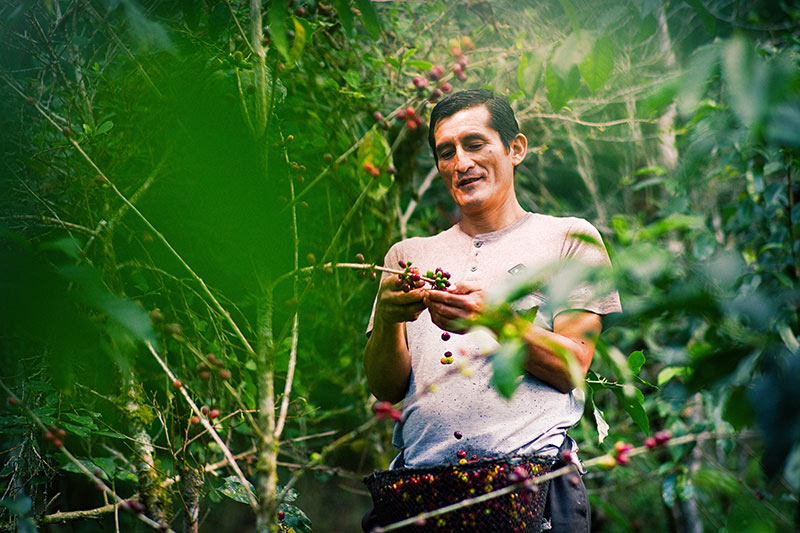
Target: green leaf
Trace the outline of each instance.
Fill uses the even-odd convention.
[[[706,8],[700,0],[683,0],[690,5],[695,12],[700,18],[706,30],[712,37],[715,35],[716,23],[716,19]]]
[[[527,96],[532,98],[536,92],[541,79],[543,63],[545,59],[544,54],[538,52],[532,54],[522,53],[517,71],[517,81],[520,88],[524,91]]]
[[[755,418],[753,407],[748,397],[748,393],[745,387],[740,386],[732,388],[725,403],[722,417],[733,426],[738,431],[753,425]]]
[[[68,419],[75,423],[85,427],[88,427],[92,429],[98,429],[94,421],[91,417],[69,413],[65,413],[64,416]]]
[[[411,60],[406,63],[410,67],[425,71],[430,70],[434,65],[430,62],[422,60]]]
[[[95,133],[95,135],[100,135],[109,131],[113,128],[114,125],[112,121],[109,120],[104,122],[99,125]]]
[[[581,63],[579,67],[582,76],[584,80],[593,92],[596,92],[603,87],[612,74],[614,63],[615,48],[613,42],[609,36],[605,35],[596,41],[591,51]]]
[[[705,92],[705,88],[719,59],[718,47],[713,43],[696,48],[690,59],[688,68],[684,75],[677,101],[681,115],[688,116],[696,110]]]
[[[643,395],[639,389],[630,385],[624,387],[624,389],[615,388],[613,391],[628,414],[641,430],[646,434],[650,433],[649,421],[643,407],[644,399]]]
[[[112,438],[121,439],[127,439],[127,437],[123,434],[110,431],[106,430],[96,430],[92,431],[92,435]]]
[[[645,362],[645,357],[642,350],[638,350],[631,353],[628,358],[627,362],[629,367],[634,374],[638,374],[642,366]]]
[[[404,52],[401,59],[401,62],[404,62],[411,58],[417,51],[418,50],[416,47],[412,47]]]
[[[281,55],[287,60],[289,59],[289,47],[286,29],[286,22],[287,0],[277,0],[270,3],[268,16],[270,33],[273,42]]]
[[[307,34],[308,32],[306,26],[308,23],[295,17],[292,17],[294,27],[295,35],[292,45],[288,55],[288,61],[292,66],[301,57],[307,40]]]
[[[338,20],[341,22],[342,26],[347,34],[352,35],[354,26],[353,23],[353,14],[349,0],[330,0],[336,10],[338,16]]]
[[[78,426],[67,422],[63,422],[63,426],[65,430],[69,433],[74,434],[80,437],[85,438],[89,437],[90,433],[89,429],[83,426]]]
[[[522,379],[523,367],[526,353],[524,345],[517,339],[502,343],[498,349],[491,358],[493,374],[492,377],[492,383],[501,395],[507,399],[511,397]]]
[[[657,384],[660,388],[664,384],[671,380],[674,376],[681,376],[685,375],[687,371],[687,367],[681,367],[666,367],[661,370],[658,375],[657,380]]]
[[[281,523],[292,531],[299,533],[311,533],[312,529],[312,522],[302,510],[297,506],[285,503],[281,503],[279,506],[279,510],[284,512],[284,517]]]
[[[381,31],[380,22],[376,11],[374,5],[371,0],[355,0],[358,8],[361,12],[362,21],[369,34],[374,38],[379,37]]]
[[[565,78],[560,77],[556,72],[551,63],[547,64],[545,75],[546,96],[554,111],[558,111],[562,108],[572,99],[576,96],[579,88],[580,74],[577,67],[573,67]]]
[[[236,476],[229,476],[224,479],[224,485],[218,490],[223,494],[229,498],[241,503],[249,504],[250,500],[248,496],[248,491],[253,499],[257,499],[253,485],[249,481],[245,480],[247,484],[243,485],[240,479]]]

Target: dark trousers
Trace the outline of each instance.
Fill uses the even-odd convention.
[[[590,507],[585,486],[578,471],[574,473],[557,477],[550,481],[547,500],[544,511],[544,516],[549,522],[551,526],[550,533],[588,533],[590,529]],[[379,525],[374,509],[370,509],[362,519],[362,528],[364,532],[368,532]],[[571,446],[571,439],[567,438],[563,447]],[[554,469],[565,465],[560,461],[554,465]]]

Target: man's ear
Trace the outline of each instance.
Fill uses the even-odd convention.
[[[512,164],[515,166],[519,165],[524,159],[527,152],[527,148],[528,144],[527,139],[522,133],[518,133],[510,143],[510,151],[512,158]]]

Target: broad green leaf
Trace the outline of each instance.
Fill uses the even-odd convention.
[[[81,475],[85,475],[83,471],[73,462],[65,458],[66,462],[61,467],[62,470],[70,472],[77,473]],[[87,458],[77,458],[77,461],[90,472],[94,472],[96,467],[92,460]]]
[[[292,17],[294,27],[295,35],[288,57],[288,61],[292,64],[296,63],[301,56],[307,40],[307,35],[308,31],[306,27],[308,23],[295,17]]]
[[[532,53],[534,54],[522,53],[517,71],[517,81],[520,88],[529,97],[533,97],[536,92],[542,76],[542,68],[545,59],[543,54],[539,52]]]
[[[296,533],[311,533],[312,529],[312,522],[302,510],[297,506],[286,503],[281,503],[279,506],[279,510],[284,512],[284,518],[280,523]]]
[[[105,121],[98,126],[95,135],[99,135],[105,133],[109,131],[113,128],[114,125],[112,121]]]
[[[719,58],[718,47],[713,43],[696,48],[689,61],[689,66],[683,76],[683,80],[678,96],[678,108],[683,116],[687,116],[693,113],[699,105],[704,95],[706,86],[714,69],[718,63]]]
[[[409,66],[421,70],[426,71],[430,70],[434,65],[430,62],[422,60],[410,60],[405,63]]]
[[[584,80],[593,92],[596,92],[603,87],[612,74],[614,63],[615,48],[613,42],[609,36],[605,35],[595,42],[590,52],[580,64],[579,69]]]
[[[94,421],[91,417],[69,413],[65,413],[64,416],[71,421],[79,425],[91,428],[92,429],[98,429]]]
[[[381,28],[379,19],[376,11],[374,5],[371,0],[355,0],[356,4],[361,12],[362,21],[367,31],[373,38],[377,38],[380,36]]]
[[[245,480],[247,484],[243,485],[240,479],[236,476],[229,476],[224,479],[224,485],[218,490],[223,494],[229,498],[241,503],[249,504],[250,501],[248,495],[248,491],[252,497],[257,500],[256,494],[253,486],[249,481]]]
[[[649,434],[650,430],[649,421],[643,407],[644,396],[639,390],[632,386],[626,386],[624,391],[618,388],[612,389],[625,410],[629,414],[633,420],[645,434]]]
[[[638,374],[640,370],[646,359],[644,355],[642,350],[638,350],[631,353],[628,358],[627,362],[629,367],[634,374]]]
[[[353,14],[349,0],[331,0],[332,3],[337,13],[338,19],[341,22],[342,26],[347,34],[352,35],[354,25],[353,24]]]
[[[723,419],[730,423],[737,431],[753,425],[755,419],[754,414],[753,407],[748,397],[748,393],[745,387],[740,386],[732,388],[725,403],[723,413]]]
[[[373,200],[379,200],[389,191],[394,181],[393,175],[386,172],[386,168],[393,165],[391,154],[391,149],[385,137],[382,129],[376,124],[365,135],[358,149],[358,161],[359,167],[357,171],[360,183],[364,186],[371,180],[378,181],[371,188],[368,194]],[[380,175],[376,178],[370,175],[364,168],[367,163],[380,170]]]
[[[268,15],[270,34],[273,42],[281,55],[287,60],[289,59],[289,47],[286,29],[286,22],[287,0],[277,0],[270,3],[269,11]]]
[[[680,376],[684,375],[687,371],[687,367],[664,367],[659,373],[657,379],[657,384],[659,387],[670,381],[670,380],[676,376]]]
[[[418,49],[414,47],[405,51],[402,56],[401,62],[404,62],[411,58],[417,51]]]
[[[90,430],[83,426],[80,426],[65,422],[62,423],[62,424],[67,433],[74,434],[82,438],[88,438],[90,434]]]
[[[504,398],[510,399],[522,379],[523,367],[526,355],[524,345],[518,340],[511,340],[500,345],[500,346],[491,358],[493,375],[491,380],[493,385]]]
[[[553,67],[551,62],[546,66],[545,78],[546,96],[554,111],[558,111],[562,108],[572,99],[576,96],[579,88],[580,76],[578,68],[574,67],[570,70],[568,75],[563,79],[557,74]]]

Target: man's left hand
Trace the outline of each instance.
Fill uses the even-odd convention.
[[[430,313],[432,321],[439,327],[444,330],[460,334],[465,333],[468,328],[452,323],[458,320],[471,319],[481,312],[484,306],[484,297],[483,290],[466,284],[459,284],[449,291],[437,290],[427,290],[423,300]]]

